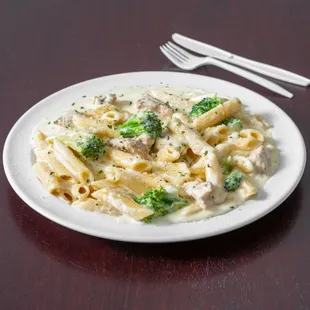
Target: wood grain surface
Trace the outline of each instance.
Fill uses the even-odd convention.
[[[36,213],[18,198],[8,183],[1,167],[0,184],[1,203],[0,210],[0,310],[97,309],[171,310],[212,309],[310,309],[310,172],[307,166],[303,179],[292,195],[276,210],[264,218],[249,226],[221,236],[187,243],[158,245],[120,243],[92,237],[71,231],[48,220]],[[310,0],[304,0],[191,0],[168,1],[127,0],[2,0],[0,6],[0,102],[2,115],[0,125],[1,148],[12,125],[24,112],[44,97],[66,86],[95,77],[128,71],[161,70],[178,71],[159,51],[159,45],[170,39],[172,33],[178,32],[256,60],[275,65],[310,77]],[[253,90],[270,99],[283,109],[298,125],[308,146],[310,142],[310,89],[279,83],[296,95],[291,101],[232,74],[213,67],[195,70],[200,74],[229,80]]]

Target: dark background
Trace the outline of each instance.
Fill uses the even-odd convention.
[[[37,214],[16,196],[2,172],[0,178],[0,308],[5,310],[96,309],[129,309],[168,310],[181,309],[310,309],[310,211],[309,170],[307,166],[303,179],[292,195],[275,211],[253,224],[225,235],[192,242],[160,245],[127,244],[86,236],[57,225]],[[11,127],[24,112],[44,97],[71,84],[99,76],[123,72],[146,70],[178,70],[159,52],[159,45],[170,39],[172,33],[178,32],[253,59],[275,65],[310,77],[310,0],[220,0],[216,1],[188,0],[171,1],[165,0],[87,0],[1,0],[0,7],[0,101],[2,115],[0,125],[1,148]],[[241,78],[213,67],[197,69],[196,73],[225,79],[247,87],[269,98],[287,112],[300,129],[308,146],[310,141],[310,89],[278,82],[296,95],[292,100],[286,99]]]

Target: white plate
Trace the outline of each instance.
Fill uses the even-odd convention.
[[[164,72],[137,72],[114,75],[95,79],[71,86],[44,99],[29,110],[20,118],[9,133],[4,147],[3,160],[6,175],[11,185],[18,195],[33,209],[54,222],[83,233],[109,239],[134,242],[166,242],[190,240],[218,235],[246,225],[260,218],[270,212],[282,203],[292,192],[299,182],[304,171],[306,159],[306,152],[304,142],[299,130],[291,119],[277,106],[265,98],[249,90],[235,84],[213,78],[184,73]],[[74,208],[48,194],[35,176],[31,167],[33,160],[30,139],[34,126],[40,122],[43,118],[67,107],[74,101],[84,95],[93,96],[113,87],[122,88],[137,85],[164,85],[179,87],[190,87],[204,89],[208,92],[216,92],[222,95],[239,97],[243,103],[247,105],[252,113],[257,113],[262,115],[274,125],[273,134],[280,152],[280,166],[275,175],[271,177],[255,199],[247,202],[240,207],[226,214],[198,222],[182,223],[161,226],[118,223],[113,219],[102,214],[88,212]]]

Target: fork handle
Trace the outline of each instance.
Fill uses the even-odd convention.
[[[231,72],[243,77],[274,92],[288,98],[292,98],[293,94],[288,91],[275,83],[270,81],[255,74],[247,71],[235,66],[226,63],[218,60],[211,57],[207,57],[205,61],[206,64],[211,64]]]

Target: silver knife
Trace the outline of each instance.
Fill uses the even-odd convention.
[[[192,51],[206,56],[210,56],[233,64],[240,66],[270,77],[283,81],[302,86],[310,86],[310,79],[277,67],[255,61],[233,54],[229,52],[205,43],[189,38],[180,34],[175,33],[171,36],[173,40],[180,45]]]

